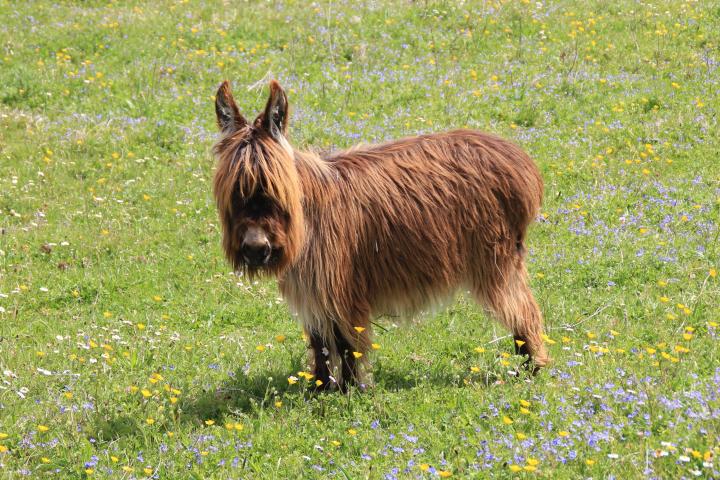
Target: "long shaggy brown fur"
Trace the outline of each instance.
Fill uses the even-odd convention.
[[[293,149],[285,138],[288,114],[287,98],[277,82],[272,81],[267,108],[251,125],[239,114],[226,81],[217,93],[218,123],[224,134],[215,147],[218,163],[214,190],[223,227],[223,248],[235,268],[252,275],[265,272],[277,275],[281,292],[304,326],[312,349],[315,374],[326,386],[336,381],[342,387],[359,379],[359,367],[371,346],[371,318],[384,314],[410,316],[452,296],[459,289],[469,289],[479,303],[514,334],[518,353],[528,355],[538,368],[549,361],[544,344],[541,314],[529,288],[524,259],[526,230],[540,209],[544,188],[537,166],[518,146],[495,136],[467,129],[412,137],[378,145],[362,146],[323,157]],[[259,238],[267,243],[269,256],[258,264],[247,261],[248,243]]]

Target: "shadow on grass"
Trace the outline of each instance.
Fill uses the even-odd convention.
[[[248,376],[240,370],[236,371],[234,378],[224,382],[215,389],[187,398],[181,405],[180,420],[199,424],[207,420],[213,420],[218,423],[222,422],[225,416],[240,413],[252,416],[259,415],[263,409],[272,408],[277,400],[281,400],[285,392],[300,393],[307,400],[324,396],[340,396],[345,394],[335,390],[319,392],[289,384],[287,380],[288,372],[296,372],[305,368],[298,359],[289,369],[286,367]],[[362,387],[353,388],[349,395],[372,395],[383,391],[394,392],[419,388],[426,386],[445,388],[463,388],[468,386],[461,376],[432,369],[424,370],[401,365],[390,367],[378,364],[373,371],[373,384],[364,391]],[[473,375],[472,385],[485,387],[495,382],[499,377],[497,372],[487,371]]]
[[[462,388],[467,386],[465,380],[466,376],[460,376],[456,372],[440,371],[436,369],[421,370],[396,366],[379,365],[374,374],[374,390],[380,390],[395,391],[408,390],[427,386],[443,388]],[[487,387],[500,378],[495,371],[482,371],[472,375],[472,384]]]
[[[182,412],[179,420],[193,422],[209,420],[221,421],[229,412],[251,414],[265,408],[274,407],[275,401],[281,398],[286,391],[297,388],[290,385],[287,380],[288,372],[296,372],[304,369],[300,361],[295,361],[288,370],[287,365],[281,369],[277,369],[253,375],[247,375],[239,368],[233,378],[224,382],[216,388],[187,398],[181,405]]]
[[[299,394],[307,401],[325,396],[339,396],[350,401],[353,395],[374,395],[429,388],[435,389],[486,387],[506,377],[497,371],[485,370],[468,375],[449,368],[447,369],[411,363],[389,364],[378,361],[372,368],[372,386],[365,388],[354,388],[346,395],[338,391],[318,392],[297,385],[290,385],[287,380],[288,372],[296,372],[305,368],[301,359],[296,359],[288,369],[286,364],[279,368],[248,376],[239,368],[233,377],[212,389],[189,396],[179,402],[177,421],[194,424],[201,427],[205,421],[212,420],[221,425],[227,417],[235,418],[240,413],[254,418],[260,416],[265,409],[275,408],[275,402],[283,399],[285,393]],[[107,440],[136,436],[140,431],[140,421],[125,415],[98,416],[88,432],[91,437]],[[322,414],[324,402],[320,401],[312,407],[316,414]],[[522,373],[517,379],[523,378]],[[287,402],[291,405],[296,402]]]

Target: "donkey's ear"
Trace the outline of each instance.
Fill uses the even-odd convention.
[[[264,112],[261,116],[261,126],[275,139],[279,141],[281,136],[285,136],[287,129],[287,123],[289,118],[288,103],[287,97],[284,91],[280,85],[276,80],[271,80],[269,85],[270,89],[270,95]]]
[[[218,128],[224,133],[232,133],[245,126],[247,122],[240,112],[233,98],[228,81],[224,81],[218,89],[215,99],[215,106]]]

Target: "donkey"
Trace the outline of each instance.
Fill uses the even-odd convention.
[[[408,317],[450,297],[459,289],[469,290],[480,305],[514,334],[516,354],[527,355],[534,371],[550,362],[544,343],[542,315],[529,287],[524,258],[526,231],[539,211],[543,195],[541,175],[531,158],[513,143],[486,133],[466,129],[411,137],[376,145],[360,146],[324,156],[294,149],[287,140],[289,109],[287,95],[276,80],[272,80],[266,108],[250,123],[239,111],[226,80],[217,91],[215,103],[217,122],[221,135],[213,150],[218,162],[213,189],[222,225],[224,253],[234,269],[251,277],[264,274],[277,277],[280,290],[291,311],[298,316],[307,335],[315,377],[320,388],[345,388],[359,382],[371,343],[371,319],[382,314]]]

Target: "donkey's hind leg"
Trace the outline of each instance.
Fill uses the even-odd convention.
[[[513,333],[516,354],[527,355],[537,368],[545,366],[549,363],[549,357],[543,339],[544,334],[542,315],[528,284],[527,273],[524,264],[520,261],[511,265],[507,268],[496,270],[492,276],[485,276],[482,282],[476,284],[474,293],[477,300],[501,323]]]

